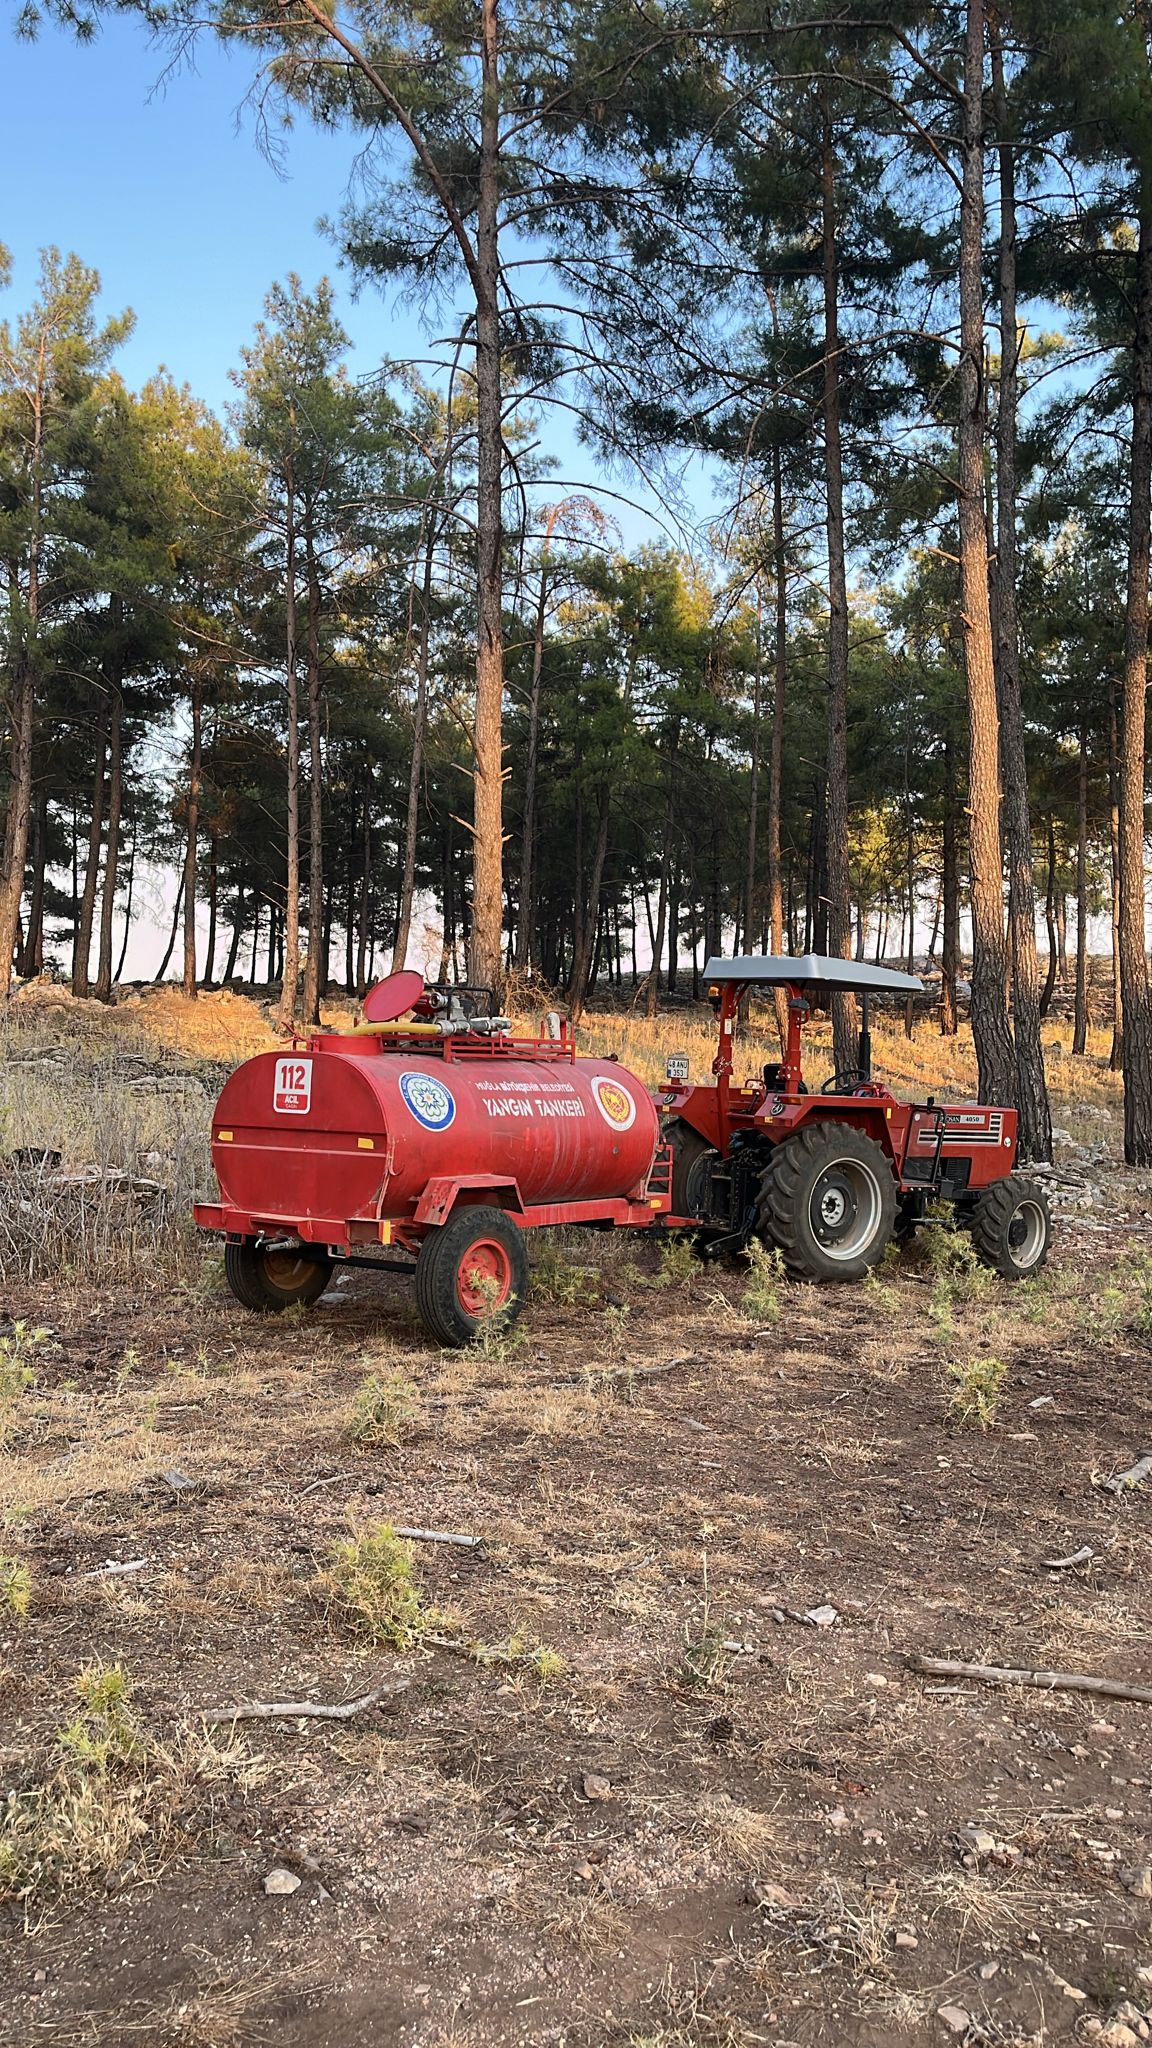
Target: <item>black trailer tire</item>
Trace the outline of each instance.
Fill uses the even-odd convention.
[[[898,1199],[892,1166],[879,1144],[853,1128],[837,1122],[815,1121],[775,1147],[760,1183],[757,1229],[763,1241],[779,1250],[790,1275],[824,1281],[860,1279],[879,1262],[893,1233]]]
[[[225,1275],[231,1292],[244,1307],[258,1314],[278,1313],[297,1305],[310,1306],[319,1298],[329,1283],[334,1263],[331,1258],[318,1252],[303,1256],[293,1247],[277,1248],[275,1244],[247,1239],[239,1243],[227,1242],[225,1246]]]
[[[698,1212],[693,1205],[695,1198],[693,1180],[700,1181],[696,1169],[707,1155],[714,1153],[715,1149],[701,1133],[681,1118],[675,1118],[665,1127],[665,1141],[670,1146],[672,1164],[671,1183],[672,1213],[682,1216],[697,1216]]]
[[[1051,1215],[1047,1197],[1039,1183],[1022,1174],[1014,1173],[998,1181],[981,1193],[974,1203],[969,1226],[973,1244],[981,1261],[1007,1279],[1022,1280],[1039,1271],[1047,1258],[1051,1237]]]
[[[493,1206],[466,1206],[455,1210],[446,1224],[430,1231],[422,1243],[415,1266],[416,1301],[420,1316],[432,1336],[445,1347],[461,1348],[473,1341],[484,1324],[497,1317],[508,1328],[521,1312],[529,1285],[529,1261],[523,1232],[506,1212]]]

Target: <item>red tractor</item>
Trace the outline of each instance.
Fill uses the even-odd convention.
[[[902,1104],[870,1076],[868,997],[920,993],[920,983],[907,975],[809,956],[711,961],[707,969],[720,1027],[714,1086],[690,1086],[685,1067],[663,1092],[664,1127],[647,1087],[612,1058],[579,1056],[566,1022],[552,1013],[537,1035],[517,1035],[483,990],[428,986],[413,972],[389,976],[365,1000],[365,1021],[346,1032],[320,1031],[244,1062],[226,1081],[213,1118],[212,1153],[221,1199],[195,1205],[198,1226],[225,1235],[225,1274],[236,1299],[256,1313],[312,1304],[340,1265],[365,1265],[410,1275],[422,1319],[441,1344],[465,1345],[489,1317],[517,1315],[528,1286],[527,1229],[567,1224],[691,1230],[706,1254],[744,1248],[754,1235],[779,1249],[790,1272],[819,1280],[858,1278],[878,1261],[892,1236],[911,1231],[938,1202],[950,1203],[983,1259],[1010,1278],[1034,1273],[1047,1253],[1051,1220],[1038,1185],[1014,1173],[1017,1116],[1011,1109]],[[813,996],[848,988],[863,998],[858,1066],[810,1095],[801,1076],[800,1035]],[[756,988],[784,988],[789,1012],[786,1055],[740,1086],[733,1082],[734,1027],[740,1006]]]
[[[918,978],[878,967],[811,955],[794,958],[751,957],[709,960],[706,973],[720,1031],[712,1086],[691,1086],[675,1061],[663,1099],[665,1137],[671,1148],[673,1220],[690,1219],[700,1227],[705,1252],[745,1246],[753,1235],[778,1249],[790,1274],[816,1280],[858,1279],[876,1265],[892,1237],[908,1237],[936,1206],[946,1204],[984,1262],[1009,1279],[1024,1278],[1038,1270],[1048,1253],[1051,1225],[1047,1198],[1037,1182],[1016,1172],[1017,1116],[1012,1108],[902,1102],[872,1077],[869,1005],[874,996],[922,996]],[[862,1020],[856,1067],[829,1077],[817,1093],[809,1093],[801,1071],[801,1034],[814,1000],[824,1002],[837,990],[859,996]],[[755,990],[781,990],[786,994],[787,1028],[785,1055],[739,1085],[734,1080],[734,1035],[739,1011]]]

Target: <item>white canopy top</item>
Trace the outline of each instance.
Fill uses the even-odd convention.
[[[838,958],[810,954],[801,956],[746,956],[709,959],[705,969],[705,980],[710,983],[741,983],[775,985],[809,985],[823,990],[853,992],[863,995],[907,995],[923,993],[923,984],[918,977],[904,972]]]

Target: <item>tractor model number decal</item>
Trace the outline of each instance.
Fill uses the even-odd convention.
[[[311,1104],[312,1074],[312,1060],[292,1057],[277,1058],[275,1067],[273,1107],[276,1114],[308,1114]]]
[[[599,1076],[593,1079],[591,1085],[594,1098],[605,1121],[613,1128],[622,1131],[631,1127],[636,1118],[636,1103],[630,1092],[621,1082],[609,1077]]]
[[[453,1095],[445,1084],[432,1076],[416,1071],[402,1073],[399,1080],[400,1092],[407,1107],[418,1123],[430,1131],[443,1131],[451,1125],[456,1115],[456,1105]]]
[[[970,1145],[1000,1145],[1003,1133],[1003,1114],[998,1109],[982,1112],[948,1112],[945,1117],[943,1141],[946,1145],[961,1142]],[[924,1120],[918,1129],[915,1142],[919,1148],[934,1149],[936,1142],[936,1124]]]

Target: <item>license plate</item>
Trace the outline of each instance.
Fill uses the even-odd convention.
[[[666,1071],[667,1079],[672,1082],[683,1083],[688,1081],[690,1073],[690,1060],[688,1055],[682,1054],[669,1055],[666,1065]]]

